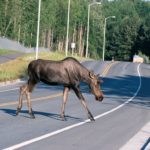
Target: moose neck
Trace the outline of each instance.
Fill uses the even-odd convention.
[[[90,84],[90,80],[91,82],[89,75],[89,70],[85,68],[83,72],[81,74],[81,81],[86,82],[84,83]]]

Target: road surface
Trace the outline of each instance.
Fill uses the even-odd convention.
[[[15,113],[19,91],[19,87],[22,83],[4,86],[0,87],[0,149],[6,149],[33,150],[35,149],[40,150],[47,150],[51,149],[62,150],[118,150],[124,147],[150,120],[150,76],[149,78],[150,70],[150,66],[146,64],[142,64],[126,62],[104,62],[96,61],[94,62],[91,61],[82,63],[88,68],[94,70],[95,73],[100,73],[101,77],[103,80],[101,87],[104,93],[105,97],[103,102],[98,102],[94,100],[94,96],[89,93],[88,85],[81,85],[82,92],[87,101],[88,105],[96,120],[95,122],[90,122],[87,118],[86,113],[73,91],[69,92],[69,99],[66,108],[66,121],[61,121],[59,116],[60,112],[63,87],[60,86],[56,87],[48,86],[41,83],[37,85],[32,95],[32,104],[36,119],[30,119],[27,110],[26,102],[24,103],[22,111],[16,118]],[[136,150],[136,146],[132,145],[134,148]],[[140,146],[142,146],[142,142]]]
[[[25,54],[20,52],[20,53],[15,52],[17,53],[8,54],[2,55],[0,55],[0,64],[3,63],[5,63],[12,60],[18,58],[16,57],[20,57],[24,55]]]

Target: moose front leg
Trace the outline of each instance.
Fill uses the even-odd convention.
[[[28,109],[29,114],[32,119],[36,118],[35,117],[34,114],[32,110],[31,101],[31,94],[34,88],[37,83],[37,81],[29,79],[28,82],[28,84],[27,89],[25,94],[26,94],[27,103]]]
[[[92,114],[88,108],[87,104],[81,92],[80,91],[79,86],[78,88],[74,87],[73,89],[77,96],[81,102],[81,103],[84,107],[87,112],[88,117],[91,121],[95,121],[95,120]]]
[[[63,95],[63,99],[61,111],[61,115],[60,115],[63,121],[65,120],[65,106],[67,102],[68,96],[68,95],[70,88],[68,87],[64,87]]]
[[[80,99],[82,104],[86,110],[88,115],[88,117],[91,121],[95,121],[95,120],[92,114],[89,109],[88,110],[87,104],[84,98]]]

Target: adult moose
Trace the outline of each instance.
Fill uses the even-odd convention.
[[[30,96],[33,89],[36,84],[41,81],[47,84],[52,85],[62,85],[64,86],[63,97],[63,101],[61,111],[61,117],[64,121],[65,113],[65,105],[67,101],[68,95],[69,90],[72,89],[75,93],[79,99],[86,110],[88,115],[88,118],[92,121],[94,121],[94,118],[87,106],[86,102],[80,90],[80,82],[84,82],[88,84],[90,88],[92,93],[95,95],[95,99],[98,101],[102,101],[103,99],[103,94],[101,90],[100,89],[100,82],[97,75],[95,75],[81,64],[75,59],[70,57],[68,57],[63,60],[59,61],[43,60],[41,59],[35,60],[29,63],[28,68],[28,73],[29,77],[28,82],[20,87],[19,103],[17,108],[16,115],[18,115],[21,110],[22,106],[22,99],[24,94],[26,95],[29,114],[30,114],[31,118],[35,118],[33,112],[32,112]]]

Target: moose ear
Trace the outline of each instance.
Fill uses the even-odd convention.
[[[96,78],[95,77],[95,76],[93,72],[94,71],[90,71],[89,73],[89,77],[92,79]]]

